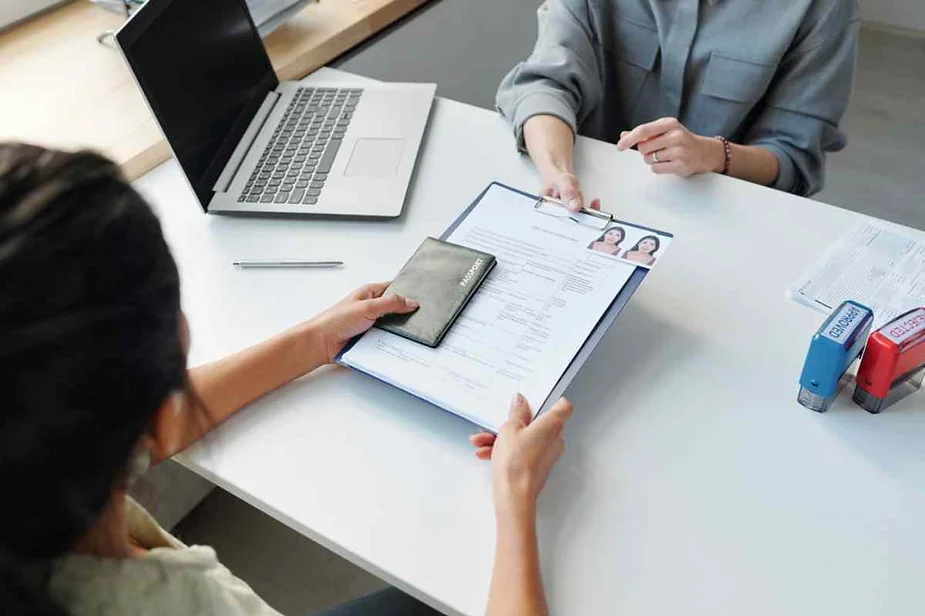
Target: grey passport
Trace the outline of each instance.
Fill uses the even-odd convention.
[[[408,315],[389,315],[378,320],[376,324],[379,328],[431,347],[437,347],[440,342],[496,263],[495,257],[489,254],[428,237],[405,265],[387,289],[387,293],[400,295],[417,300],[420,305],[418,310]]]

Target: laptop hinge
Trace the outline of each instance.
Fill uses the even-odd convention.
[[[262,129],[267,119],[281,96],[277,91],[268,93],[229,159],[225,167],[212,190],[216,192],[226,192],[230,186],[248,152]]]

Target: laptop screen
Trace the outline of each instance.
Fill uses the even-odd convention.
[[[172,149],[204,209],[212,197],[212,189],[233,151],[267,94],[277,87],[278,81],[258,33],[243,0],[149,0],[118,33],[117,40]]]

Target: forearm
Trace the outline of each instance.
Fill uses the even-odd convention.
[[[249,403],[326,363],[327,359],[315,327],[311,322],[307,322],[263,342],[214,362],[189,370],[191,386],[198,400],[189,400],[190,407],[201,401],[201,408],[187,408],[186,412],[178,416],[170,451],[159,452],[158,458],[167,458],[180,452]]]
[[[765,186],[773,184],[778,174],[779,163],[777,157],[769,150],[760,146],[749,146],[731,143],[731,157],[727,175]]]
[[[306,322],[261,343],[211,363],[192,369],[190,375],[192,385],[216,424],[226,419],[235,412],[260,397],[326,363],[324,347],[320,342],[312,322]]]
[[[773,152],[764,147],[742,145],[730,142],[731,155],[727,175],[765,186],[770,186],[777,179],[779,163]],[[721,173],[724,167],[725,157],[724,147],[721,140],[713,137],[695,137],[698,141],[702,143],[701,150],[707,153],[703,156],[704,164],[699,170]]]
[[[541,575],[535,521],[535,506],[500,509],[497,515],[497,541],[493,573],[486,615],[491,616],[544,616],[548,613]]]
[[[573,173],[573,166],[574,136],[570,127],[557,117],[549,115],[537,115],[528,119],[524,126],[524,139],[529,154],[542,177],[550,177],[559,173]]]

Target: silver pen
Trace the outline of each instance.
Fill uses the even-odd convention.
[[[240,268],[334,268],[344,266],[344,262],[340,261],[300,260],[244,260],[232,262],[233,265]]]

